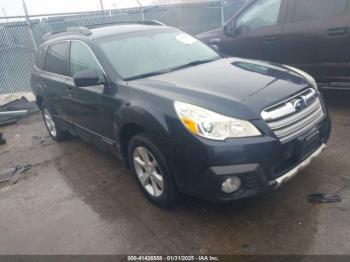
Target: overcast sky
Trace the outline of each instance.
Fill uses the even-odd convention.
[[[66,12],[85,11],[100,10],[100,0],[25,0],[28,10],[29,14],[33,15],[38,14],[57,13]],[[4,17],[4,10],[8,16],[24,15],[22,4],[22,0],[0,0],[0,17]],[[105,9],[125,8],[130,7],[138,6],[137,1],[135,0],[102,0]],[[199,2],[202,0],[140,0],[140,2],[146,5],[153,4],[165,4],[171,2]]]

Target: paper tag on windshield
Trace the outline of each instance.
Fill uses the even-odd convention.
[[[181,42],[187,45],[191,45],[197,42],[198,40],[191,36],[187,34],[181,34],[177,36],[176,35],[176,39]]]

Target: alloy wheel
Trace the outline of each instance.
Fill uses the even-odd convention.
[[[47,108],[45,108],[43,113],[44,117],[44,120],[46,124],[48,130],[53,137],[56,137],[57,135],[57,131],[56,126],[50,113]]]
[[[149,150],[144,147],[136,147],[133,153],[133,161],[135,170],[138,178],[144,188],[151,196],[155,197],[159,197],[163,192],[164,188],[163,177],[160,171],[159,166],[154,156]]]

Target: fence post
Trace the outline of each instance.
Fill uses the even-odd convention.
[[[29,17],[27,7],[25,1],[26,0],[22,0],[23,4],[23,7],[25,15],[26,21],[28,28],[30,37],[34,47],[35,51],[37,51],[37,44],[35,40],[34,34],[33,32],[31,23]]]
[[[104,10],[103,0],[100,0],[100,5],[101,11],[105,11]]]
[[[221,0],[221,23],[223,27],[225,23],[225,17],[224,8],[225,2],[224,1],[226,0]]]
[[[141,11],[142,21],[145,21],[145,17],[144,8],[140,1],[141,0],[136,0],[140,7]]]
[[[2,8],[2,11],[7,21],[7,23],[9,23],[9,19],[7,18],[8,16],[5,8]]]

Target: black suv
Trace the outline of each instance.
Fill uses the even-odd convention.
[[[350,89],[350,4],[349,0],[250,0],[228,21],[224,27],[216,30],[198,35],[198,39],[216,46],[222,53],[232,56],[266,60],[284,64],[292,65],[309,73],[315,78],[322,88],[337,89]]]
[[[330,120],[323,100],[312,77],[302,71],[290,67],[258,61],[235,58],[223,58],[211,48],[182,31],[154,22],[145,22],[108,26],[99,29],[71,28],[67,32],[53,35],[40,47],[32,74],[31,85],[51,137],[60,142],[68,134],[80,137],[108,151],[117,153],[130,168],[144,193],[154,203],[163,207],[171,204],[178,199],[180,192],[213,201],[225,201],[248,197],[276,188],[286,182],[323,150],[330,134]]]

